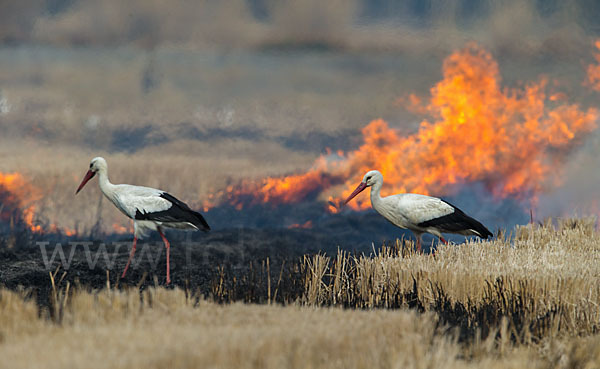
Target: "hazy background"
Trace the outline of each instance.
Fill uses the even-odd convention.
[[[597,94],[583,84],[587,66],[595,62],[593,42],[600,33],[600,4],[594,1],[378,0],[369,1],[263,0],[201,1],[114,0],[27,0],[0,2],[0,172],[21,172],[46,194],[35,206],[49,222],[83,231],[90,229],[101,215],[109,229],[112,223],[126,227],[127,222],[111,205],[99,205],[100,191],[93,183],[76,197],[72,196],[92,157],[102,155],[108,159],[112,182],[142,184],[165,189],[197,207],[211,191],[245,179],[299,172],[310,168],[316,158],[327,150],[349,150],[361,144],[360,128],[379,117],[408,133],[416,130],[421,119],[407,111],[398,101],[412,93],[423,97],[440,78],[443,58],[473,40],[497,58],[505,86],[519,86],[542,75],[566,87],[570,101],[587,106],[597,105]],[[597,161],[599,139],[595,133],[568,160],[563,186],[549,185],[547,195],[540,198],[538,216],[592,213],[599,209],[591,199],[600,184]],[[478,204],[467,204],[465,210],[477,212]]]

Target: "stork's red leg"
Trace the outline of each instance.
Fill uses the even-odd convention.
[[[416,236],[416,242],[417,250],[416,250],[419,254],[421,251],[421,239],[420,235],[418,236]]]
[[[447,239],[446,241],[443,237],[439,237],[440,241],[444,244],[446,245],[448,244]]]
[[[125,278],[126,273],[129,267],[134,255],[136,250],[137,238],[138,237],[134,236],[133,244],[128,260],[125,268],[122,274],[121,278]]]
[[[160,228],[158,228],[158,231],[161,237],[162,238],[166,248],[166,261],[167,259],[166,282],[169,285],[171,281],[170,276],[170,245],[169,241],[168,241]]]

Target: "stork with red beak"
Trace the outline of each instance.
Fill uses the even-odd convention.
[[[170,274],[170,245],[164,234],[164,228],[171,228],[189,230],[201,230],[206,232],[211,229],[201,214],[190,209],[189,206],[168,193],[161,190],[152,188],[125,184],[113,184],[109,181],[107,171],[107,163],[103,157],[92,158],[88,171],[77,189],[76,194],[83,188],[88,181],[98,174],[100,188],[103,193],[121,212],[134,221],[134,236],[133,245],[126,265],[121,278],[124,278],[135,253],[137,240],[147,235],[148,231],[157,230],[166,247],[166,258],[167,262],[166,279],[167,284],[171,283]]]
[[[344,203],[346,204],[366,188],[371,187],[370,197],[372,206],[376,211],[393,224],[401,228],[410,230],[415,234],[417,243],[417,250],[421,251],[421,238],[424,233],[429,233],[438,237],[443,243],[447,243],[441,233],[453,233],[468,236],[473,235],[485,239],[494,235],[482,224],[453,205],[441,199],[424,195],[408,193],[384,197],[380,197],[380,191],[383,184],[383,176],[378,170],[372,170],[365,174],[362,181]]]

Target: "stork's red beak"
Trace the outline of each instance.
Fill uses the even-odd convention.
[[[96,173],[90,170],[88,170],[88,171],[80,184],[76,191],[76,194],[80,192],[80,191],[91,178],[93,178]]]
[[[363,182],[361,182],[348,198],[345,200],[344,205],[346,204],[361,192],[366,188],[367,188],[367,184]]]

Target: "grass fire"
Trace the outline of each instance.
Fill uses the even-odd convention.
[[[35,212],[36,208],[34,204],[42,197],[40,191],[27,182],[20,173],[8,173],[4,174],[0,172],[0,194],[2,197],[2,208],[0,212],[0,219],[4,222],[8,222],[13,224],[16,222],[23,222],[31,231],[36,232],[42,231],[41,225],[34,223]]]
[[[600,8],[591,2],[489,1],[414,2],[406,0],[177,2],[58,0],[0,4],[0,345],[0,368],[65,367],[108,368],[218,367],[225,368],[600,368],[600,235],[599,231],[600,79]]]
[[[422,103],[420,98],[412,94],[408,100],[413,111],[426,114],[432,118],[422,120],[416,133],[408,134],[392,128],[382,119],[374,120],[362,129],[363,144],[355,150],[338,154],[334,160],[330,155],[320,157],[307,173],[271,178],[255,182],[243,182],[212,195],[241,209],[244,203],[295,203],[324,194],[337,184],[342,186],[341,197],[347,197],[351,192],[358,175],[374,168],[379,169],[385,177],[391,191],[452,196],[466,182],[483,182],[490,193],[500,198],[515,196],[535,206],[536,197],[545,187],[560,180],[561,166],[572,149],[578,147],[585,136],[597,128],[598,112],[596,107],[584,108],[564,100],[554,91],[548,91],[548,80],[542,76],[538,82],[528,82],[520,89],[503,87],[498,65],[490,53],[475,44],[471,44],[447,57],[443,66],[443,80],[433,86],[427,103]],[[350,205],[355,209],[368,208],[368,200],[358,199]],[[215,205],[210,202],[204,206],[206,210]],[[330,211],[337,212],[338,206],[330,206]],[[330,197],[334,204],[339,202]]]

